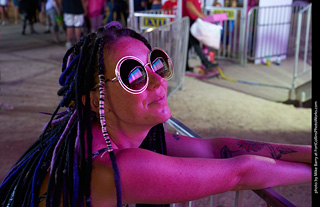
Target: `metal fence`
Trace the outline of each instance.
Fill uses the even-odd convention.
[[[166,24],[166,25],[144,31],[142,34],[150,43],[153,47],[157,47],[161,48],[166,51],[171,58],[173,63],[174,69],[174,75],[171,80],[168,81],[168,85],[167,89],[168,99],[172,95],[179,89],[183,89],[184,85],[184,81],[186,64],[186,57],[188,47],[189,23],[189,18],[185,17]]]
[[[256,63],[260,63],[264,61],[267,57],[272,61],[276,61],[280,56],[283,60],[287,55],[293,55],[295,50],[295,41],[297,36],[298,20],[298,15],[300,10],[304,7],[300,5],[284,5],[282,6],[254,7],[248,12],[248,16],[246,30],[246,37],[245,56],[245,60],[253,61]]]
[[[245,27],[245,18],[246,14],[244,8],[228,7],[221,7],[205,6],[204,11],[205,14],[208,15],[220,13],[227,13],[228,20],[223,22],[223,28],[221,38],[221,42],[220,49],[215,51],[215,57],[219,59],[224,59],[237,61],[239,62],[243,60],[244,43]],[[145,31],[151,28],[153,28],[167,24],[179,18],[176,10],[149,10],[147,11],[141,11],[133,13],[128,20],[128,26],[133,29],[139,32]]]

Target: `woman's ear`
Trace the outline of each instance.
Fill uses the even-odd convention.
[[[98,115],[99,113],[99,93],[96,92],[98,91],[91,91],[90,94],[90,105],[91,111],[96,112]],[[82,102],[85,106],[86,100],[86,96],[84,95],[82,95]],[[105,112],[111,111],[110,110],[110,109],[105,107]]]
[[[99,113],[99,98],[93,91],[91,92],[90,93],[90,107],[91,111],[93,111],[97,113]],[[86,103],[86,96],[84,95],[82,95],[82,102],[84,106]]]

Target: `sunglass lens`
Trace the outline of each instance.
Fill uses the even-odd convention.
[[[146,72],[143,67],[138,61],[131,59],[127,59],[121,64],[120,73],[122,82],[129,88],[133,90],[139,90],[143,88],[146,84],[147,83],[147,79]]]
[[[150,55],[150,60],[153,70],[159,75],[164,78],[170,78],[172,75],[172,64],[169,58],[163,51],[156,49],[157,50],[153,50]]]

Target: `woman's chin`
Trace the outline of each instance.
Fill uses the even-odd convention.
[[[168,120],[171,116],[171,111],[169,107],[167,106],[165,107],[164,107],[160,109],[159,109],[158,113],[159,115],[160,123],[162,123]]]

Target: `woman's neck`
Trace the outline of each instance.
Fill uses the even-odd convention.
[[[137,148],[138,148],[147,135],[151,127],[140,127],[140,128],[136,126],[128,127],[116,127],[109,126],[107,129],[110,137],[113,149]],[[98,150],[107,146],[101,130],[101,125],[98,123],[92,123],[93,145],[93,152]],[[123,129],[125,128],[126,130]]]

